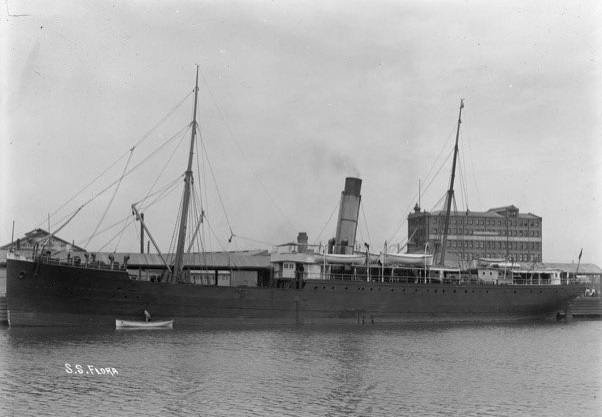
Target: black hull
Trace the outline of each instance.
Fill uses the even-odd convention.
[[[155,283],[131,280],[126,271],[86,268],[29,261],[9,259],[7,263],[7,296],[9,324],[13,326],[115,326],[115,318],[140,320],[146,308],[156,320],[173,319],[176,326],[200,326],[221,324],[359,323],[409,322],[416,321],[498,321],[548,318],[563,310],[570,300],[583,293],[585,287],[573,285],[476,285],[347,282],[314,280],[306,282],[303,289],[290,289],[259,287],[225,287],[184,284]]]

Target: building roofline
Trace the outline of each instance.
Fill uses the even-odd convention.
[[[485,217],[505,219],[505,216],[494,211],[489,210],[484,212],[478,211],[456,211],[450,213],[450,217]],[[436,210],[438,211],[428,212],[426,211],[418,212],[409,213],[408,218],[427,216],[437,217],[445,215],[446,212],[443,210]],[[519,219],[531,218],[536,219],[542,219],[541,217],[536,215],[532,213],[519,213]]]
[[[49,232],[41,228],[37,228],[25,233],[25,235],[10,243],[0,246],[0,249],[8,249],[16,245],[17,240],[22,241],[28,241],[28,239],[41,239],[50,235]],[[54,234],[52,239],[71,246],[73,251],[82,252],[86,251],[85,249],[71,242],[65,240],[61,238]]]

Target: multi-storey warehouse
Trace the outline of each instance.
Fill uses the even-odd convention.
[[[490,209],[485,212],[451,212],[449,221],[446,250],[446,260],[453,261],[461,260],[468,261],[479,258],[491,258],[504,259],[515,262],[542,262],[542,218],[530,213],[520,213],[518,208],[512,205],[504,207]],[[430,212],[422,211],[417,205],[412,213],[408,217],[408,252],[415,253],[422,253],[426,251],[437,254],[435,259],[439,259],[445,225],[445,211]]]

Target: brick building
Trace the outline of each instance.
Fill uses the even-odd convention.
[[[529,213],[520,213],[518,208],[512,205],[503,207],[490,209],[485,212],[456,212],[450,214],[445,259],[451,261],[470,261],[477,258],[488,258],[505,259],[515,262],[542,262],[542,217]],[[426,248],[428,252],[436,254],[435,260],[440,259],[441,247],[445,221],[445,211],[430,212],[422,211],[417,205],[412,213],[408,217],[408,253],[424,253]]]

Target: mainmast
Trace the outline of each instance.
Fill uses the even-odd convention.
[[[461,99],[457,127],[457,131],[456,135],[454,152],[450,185],[449,189],[447,193],[446,202],[446,214],[444,222],[444,227],[442,244],[441,249],[441,255],[439,263],[442,267],[444,265],[448,232],[449,227],[451,207],[452,201],[454,197],[454,189],[455,173],[457,161],[458,149],[459,134],[460,130],[462,109],[464,108],[463,99]]]
[[[173,273],[170,279],[171,282],[176,282],[180,279],[180,275],[183,265],[183,255],[185,242],[187,223],[188,211],[190,199],[192,179],[192,166],[197,125],[196,118],[197,113],[198,83],[198,78],[199,68],[197,64],[194,104],[193,118],[191,135],[190,148],[187,171],[185,173],[184,184],[185,182],[181,215],[175,259],[174,262]]]

